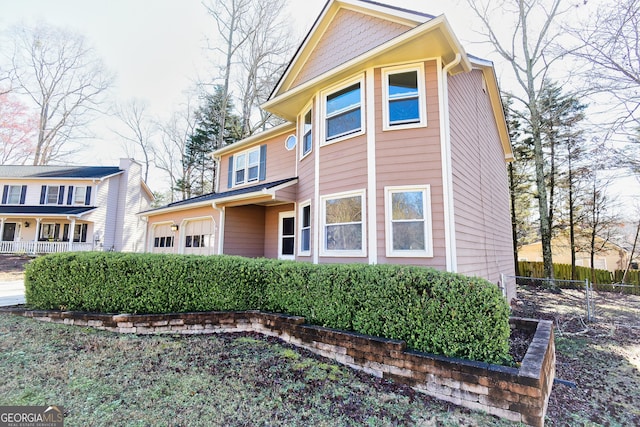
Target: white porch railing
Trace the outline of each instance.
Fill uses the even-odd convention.
[[[90,251],[94,249],[92,243],[86,243],[72,242],[71,247],[69,242],[52,242],[40,241],[36,242],[32,241],[0,241],[0,253],[16,253],[37,254],[58,253],[63,252],[86,251]]]

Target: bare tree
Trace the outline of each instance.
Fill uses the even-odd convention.
[[[533,143],[534,158],[541,240],[545,275],[550,278],[554,278],[551,247],[551,225],[549,219],[548,203],[544,169],[545,163],[541,131],[541,115],[539,109],[539,99],[548,70],[558,58],[552,53],[551,48],[555,40],[560,34],[554,27],[558,18],[563,12],[560,7],[562,0],[518,0],[514,1],[476,0],[467,0],[471,9],[483,23],[485,41],[489,42],[500,56],[510,64],[516,81],[521,90],[513,93],[513,99],[520,102],[528,111],[527,117]],[[512,25],[508,29],[504,20],[512,19]]]
[[[266,100],[277,81],[278,76],[282,73],[292,47],[289,29],[283,20],[285,3],[280,0],[208,0],[204,5],[215,21],[218,34],[223,42],[219,48],[214,42],[212,50],[224,56],[224,61],[221,67],[222,91],[226,100],[231,101],[232,85],[238,84],[240,100],[236,105],[240,105],[244,137],[265,127],[271,118],[269,114],[260,110],[259,105]],[[222,115],[220,128],[224,129],[226,116]],[[219,140],[217,145],[222,146],[224,141]]]
[[[89,123],[89,113],[100,106],[101,96],[112,84],[113,79],[81,35],[44,24],[34,27],[15,27],[12,32],[13,52],[11,62],[10,76],[17,93],[25,95],[38,109],[38,130],[33,159],[33,165],[44,165],[61,158],[66,154],[65,147],[68,142],[85,134]]]
[[[595,13],[571,29],[566,29],[576,43],[568,48],[568,52],[578,59],[583,68],[582,79],[588,86],[590,92],[607,94],[607,98],[615,100],[616,107],[622,107],[621,114],[615,115],[613,126],[616,131],[624,130],[628,135],[640,126],[640,103],[639,99],[640,81],[640,0],[623,0],[601,3]]]
[[[148,105],[144,102],[134,99],[125,104],[116,107],[115,113],[127,130],[126,134],[120,131],[114,130],[115,133],[126,141],[125,148],[128,156],[135,158],[137,153],[141,151],[144,161],[145,168],[144,177],[144,181],[147,183],[153,148],[152,138],[157,130],[157,127],[151,118],[148,113]]]
[[[191,174],[192,172],[186,159],[187,151],[187,146],[190,136],[195,132],[195,118],[192,109],[191,104],[188,102],[181,111],[172,113],[172,115],[166,122],[158,124],[160,135],[159,143],[152,149],[154,165],[160,170],[165,172],[168,177],[171,189],[170,201],[181,200],[191,197],[190,190],[187,183],[191,182]]]

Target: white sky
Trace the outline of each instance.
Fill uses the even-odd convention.
[[[207,13],[200,0],[0,0],[0,30],[22,23],[32,24],[42,21],[58,26],[67,27],[84,35],[103,60],[107,68],[117,75],[116,85],[112,91],[110,101],[125,102],[134,98],[147,101],[154,116],[167,117],[186,99],[184,92],[199,79],[205,79],[212,72],[205,41],[215,37],[214,21]],[[495,61],[498,75],[503,89],[509,89],[504,78],[510,72],[500,66],[498,59],[487,47],[472,42],[477,38],[472,29],[480,29],[479,22],[469,14],[463,0],[385,0],[386,3],[435,15],[444,13],[467,52]],[[113,118],[96,120],[93,129],[95,138],[87,143],[87,148],[77,153],[74,159],[77,164],[118,165],[118,158],[127,156],[119,137],[109,130],[117,125]],[[306,33],[325,4],[325,0],[287,0],[293,26],[300,40]],[[621,186],[617,191],[630,197],[639,193],[632,182]],[[151,182],[152,190],[162,190],[162,185],[155,185]]]

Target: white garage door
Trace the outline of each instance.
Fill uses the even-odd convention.
[[[213,219],[209,218],[205,219],[191,220],[187,222],[184,227],[183,242],[182,240],[184,254],[190,254],[209,255],[213,254],[214,230],[215,228]]]
[[[151,245],[152,245],[152,253],[176,253],[175,240],[176,232],[171,230],[171,224],[162,224],[156,225],[153,229],[153,233]]]

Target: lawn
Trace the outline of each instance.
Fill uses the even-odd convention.
[[[275,340],[247,334],[200,336],[147,336],[123,335],[91,329],[46,323],[2,313],[0,319],[0,405],[63,405],[66,413],[65,426],[153,426],[160,425],[183,426],[264,426],[268,425],[305,426],[415,425],[434,426],[505,426],[513,424],[488,415],[464,409],[417,394],[410,388],[393,384],[327,361],[312,354]]]

